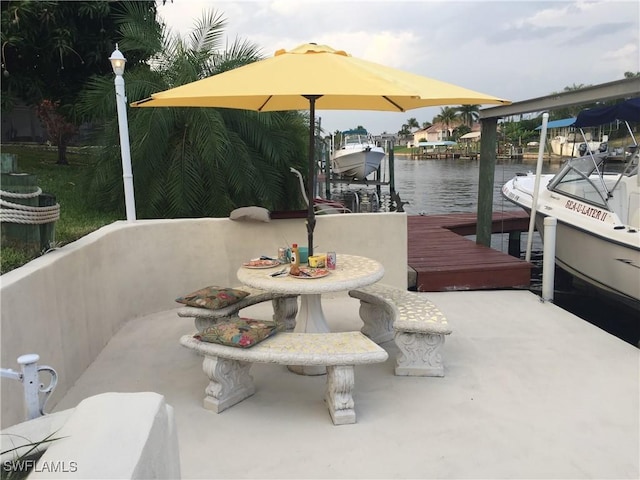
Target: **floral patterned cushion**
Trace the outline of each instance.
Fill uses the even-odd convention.
[[[199,340],[211,343],[216,343],[228,346],[246,348],[254,345],[274,334],[278,331],[279,327],[275,322],[256,320],[245,318],[238,318],[236,319],[219,322],[212,326],[208,327],[193,337]]]
[[[249,292],[237,289],[215,286],[209,286],[177,298],[176,302],[195,307],[205,308],[214,310],[222,308],[236,303],[245,297],[249,295]]]

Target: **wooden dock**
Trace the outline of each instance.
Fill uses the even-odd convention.
[[[408,241],[409,287],[421,291],[441,291],[510,288],[529,288],[531,273],[531,263],[482,245],[478,244],[462,235],[475,235],[477,219],[475,213],[457,213],[444,215],[408,216]],[[529,217],[526,212],[514,211],[493,214],[492,233],[507,233],[528,231]]]

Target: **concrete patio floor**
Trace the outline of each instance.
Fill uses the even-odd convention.
[[[392,341],[382,345],[391,355],[386,363],[355,367],[356,425],[333,426],[323,399],[325,376],[307,377],[291,373],[284,366],[257,364],[252,367],[257,393],[219,415],[202,408],[207,379],[202,371],[202,359],[178,344],[181,335],[194,331],[193,321],[178,317],[175,309],[131,320],[118,332],[67,395],[56,404],[55,411],[71,408],[88,396],[110,391],[124,392],[151,391],[161,393],[175,410],[183,478],[327,478],[485,478],[583,478],[614,479],[640,477],[640,350],[549,303],[543,303],[529,291],[474,291],[424,294],[445,313],[453,330],[444,345],[445,378],[393,376],[396,348]],[[323,298],[326,317],[334,330],[359,330],[358,302],[343,294]],[[243,310],[245,316],[268,319],[272,313],[270,303]]]

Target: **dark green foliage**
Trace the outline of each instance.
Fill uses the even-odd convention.
[[[541,118],[537,119],[521,120],[517,122],[507,122],[503,123],[502,130],[505,140],[511,144],[520,146],[525,145],[530,141],[538,141],[541,133],[535,129],[541,124]]]
[[[290,166],[306,171],[306,142],[308,118],[299,112],[283,112],[263,113],[241,110],[205,108],[128,108],[128,117],[137,214],[138,218],[158,218],[227,216],[231,210],[240,206],[257,205],[273,210],[301,209],[302,198],[296,178],[289,171]],[[124,10],[128,13],[121,17],[122,50],[126,57],[125,45],[144,50],[140,54],[153,56],[153,69],[141,65],[125,71],[126,94],[129,102],[149,97],[154,93],[210,76],[260,59],[257,47],[245,41],[237,40],[222,50],[222,30],[226,23],[220,15],[206,12],[187,40],[165,33],[160,45],[144,44],[136,40],[145,37],[144,30],[153,26],[140,21],[139,12]],[[113,78],[109,76],[92,78],[81,99],[80,112],[103,126],[96,143],[103,146],[87,195],[94,205],[108,209],[123,204],[122,172]]]
[[[475,104],[471,105],[462,105],[456,108],[457,111],[464,125],[465,125],[471,128],[476,121],[477,121],[479,117],[479,113],[480,105]]]
[[[455,141],[459,141],[460,137],[470,132],[471,132],[471,128],[468,125],[464,124],[459,124],[454,130],[453,137]]]
[[[445,126],[448,131],[454,126],[458,124],[459,118],[458,112],[458,108],[450,107],[446,106],[440,108],[440,113],[433,119],[434,123],[439,122]],[[449,139],[449,133],[446,138]]]
[[[150,24],[155,24],[156,33],[160,28],[155,19],[156,5],[155,1],[122,2],[118,1],[19,1],[1,1],[2,81],[2,110],[10,110],[15,100],[20,99],[30,105],[37,105],[44,99],[60,101],[63,113],[69,118],[73,118],[73,109],[78,93],[83,87],[86,80],[93,74],[106,75],[112,71],[108,58],[116,43],[122,40],[121,35],[117,30],[124,4],[141,12]],[[128,65],[134,65],[149,58],[132,51],[128,58]],[[159,38],[148,29],[148,39]]]

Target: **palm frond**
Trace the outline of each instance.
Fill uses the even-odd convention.
[[[131,155],[138,218],[224,216],[237,206],[260,205],[270,209],[298,208],[301,200],[297,183],[288,166],[305,169],[308,117],[298,112],[279,112],[261,113],[229,109],[201,108],[128,108]],[[249,42],[237,39],[224,50],[216,50],[224,24],[221,14],[209,13],[202,19],[188,44],[178,36],[165,31],[162,36],[163,48],[157,51],[149,66],[141,65],[125,73],[127,98],[138,101],[155,93],[258,60],[260,56],[259,47]],[[91,182],[90,200],[119,210],[124,208],[122,173],[112,76],[92,79],[83,98],[83,111],[104,122],[102,137],[102,153]],[[128,26],[123,15],[122,30],[130,42],[137,42],[145,27],[144,22]],[[133,13],[127,21],[137,21]]]
[[[148,9],[139,2],[121,2],[121,12],[114,12],[114,18],[119,27],[119,32],[121,36],[120,45],[121,50],[129,52],[138,52],[145,58],[153,55],[162,50],[163,44],[162,40],[165,27],[157,22],[155,18],[149,14]]]
[[[190,47],[193,52],[201,52],[206,55],[209,55],[219,47],[218,43],[223,38],[223,29],[227,26],[227,22],[221,13],[212,10],[203,12],[202,17],[197,20],[189,37],[190,43]]]
[[[206,72],[208,76],[222,73],[259,60],[263,58],[260,48],[255,44],[246,40],[236,38],[225,50],[215,55],[211,55],[204,66]]]

